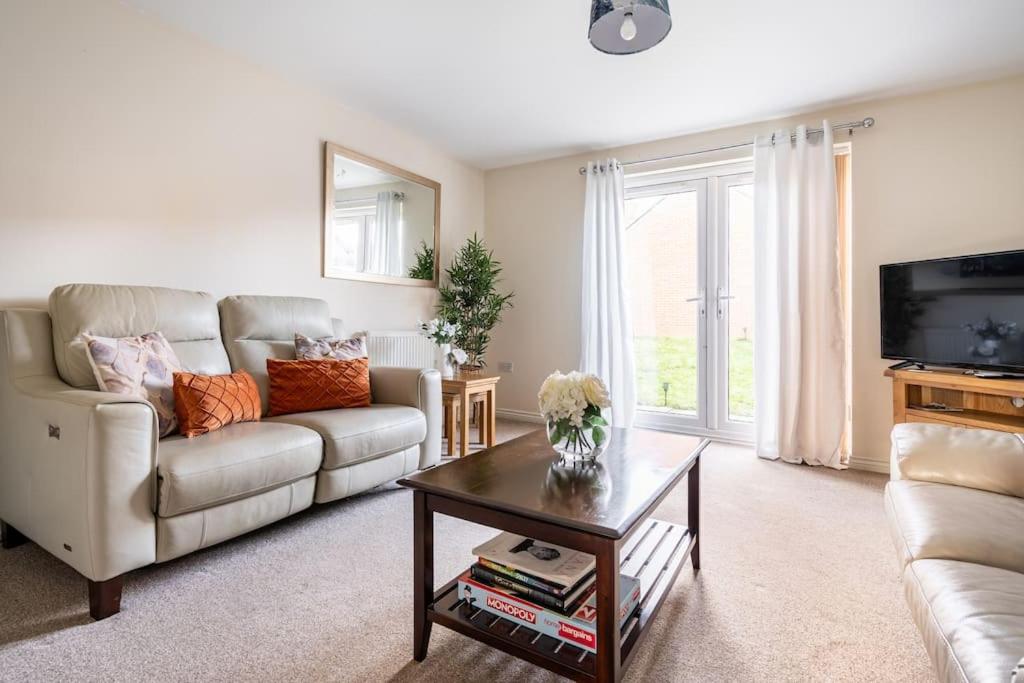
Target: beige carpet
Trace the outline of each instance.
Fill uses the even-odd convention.
[[[271,527],[171,563],[135,571],[128,577],[122,614],[97,624],[89,620],[84,578],[31,544],[0,553],[0,681],[63,680],[471,681],[556,680],[554,676],[435,625],[428,658],[422,665],[411,662],[411,493],[393,486],[369,494],[312,510]],[[894,552],[883,520],[882,476],[856,472],[838,472],[762,461],[738,447],[712,446],[703,460],[702,571],[696,576],[685,568],[626,678],[631,681],[884,681],[933,679],[926,656],[901,595]],[[438,581],[442,583],[471,563],[470,548],[492,535],[489,529],[439,516],[436,531]],[[663,504],[659,517],[685,522],[685,487],[681,487]],[[524,425],[502,423],[503,437],[522,430]]]

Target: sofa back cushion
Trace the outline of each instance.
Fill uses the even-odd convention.
[[[940,425],[906,423],[895,425],[892,431],[891,475],[893,479],[906,479],[967,487],[1024,498],[1024,435],[1000,432],[991,430],[948,427]]]
[[[324,300],[295,297],[253,296],[231,296],[219,301],[222,330],[232,369],[245,370],[253,376],[259,389],[264,412],[269,408],[268,377],[266,359],[295,360],[295,333],[316,339],[335,335],[335,329],[327,304]]]
[[[113,338],[138,336],[152,332],[161,332],[170,344],[184,370],[200,374],[225,374],[230,372],[230,365],[221,338],[219,317],[215,299],[208,293],[155,287],[88,284],[70,284],[57,287],[50,295],[49,310],[52,326],[54,360],[59,374],[66,383],[77,388],[97,389],[97,382],[88,358],[84,334]]]

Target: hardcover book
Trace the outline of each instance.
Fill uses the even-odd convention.
[[[478,557],[478,565],[509,578],[520,583],[545,592],[556,597],[564,598],[568,594],[575,592],[578,588],[588,582],[594,575],[593,573],[587,574],[576,586],[568,587],[554,583],[545,581],[537,577],[516,570],[483,558]]]
[[[468,603],[487,612],[581,648],[590,652],[596,652],[597,644],[596,624],[597,620],[596,593],[592,593],[587,601],[569,617],[487,586],[473,578],[469,570],[459,577],[458,588],[460,597]],[[640,600],[640,584],[637,579],[620,574],[620,597],[619,622],[620,629],[637,608]]]
[[[590,574],[590,581],[585,580],[571,593],[564,597],[554,596],[547,592],[520,582],[504,574],[496,572],[478,563],[471,566],[471,573],[474,578],[486,585],[563,613],[572,613],[593,589],[596,582],[594,576]]]
[[[552,544],[505,532],[473,549],[473,553],[484,560],[507,567],[517,571],[532,575],[546,582],[567,586],[575,586],[589,573],[594,572],[596,564],[594,556]]]

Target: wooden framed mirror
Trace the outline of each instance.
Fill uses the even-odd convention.
[[[324,215],[322,235],[322,277],[418,286],[436,287],[439,278],[440,208],[441,185],[437,182],[330,142],[326,142],[324,148]]]

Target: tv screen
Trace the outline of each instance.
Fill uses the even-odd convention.
[[[936,365],[985,369],[1010,372],[1024,372],[1024,250],[888,265],[880,267],[882,357]]]

